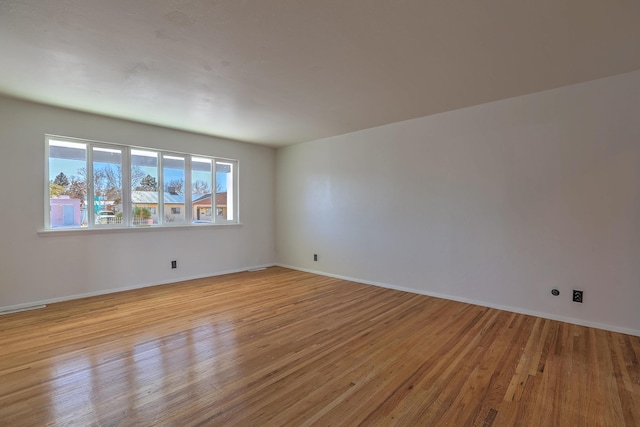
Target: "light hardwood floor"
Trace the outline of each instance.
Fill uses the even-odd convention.
[[[81,426],[229,425],[276,426],[282,425],[517,426],[640,426],[640,338],[528,316],[345,281],[275,267],[263,271],[234,274],[54,304],[40,310],[0,316],[0,426],[76,425]]]

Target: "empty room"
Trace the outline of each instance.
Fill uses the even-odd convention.
[[[636,1],[557,0],[525,1],[340,0],[315,1],[161,0],[150,2],[75,0],[0,0],[0,175],[5,203],[0,218],[0,426],[640,426],[640,3]]]

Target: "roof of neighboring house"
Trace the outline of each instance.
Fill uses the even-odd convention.
[[[131,191],[131,199],[132,203],[137,203],[158,204],[158,192],[150,191]],[[169,204],[185,204],[185,199],[184,194],[180,194],[164,192],[164,203]],[[193,204],[205,204],[210,203],[211,195],[210,193],[208,194],[193,194]],[[227,192],[222,193],[217,193],[216,198],[216,206],[225,206],[227,202]]]
[[[131,191],[131,199],[132,203],[139,203],[158,204],[158,192],[150,191]],[[185,201],[184,194],[178,194],[174,193],[164,192],[164,202],[171,204],[184,204]]]
[[[193,205],[205,205],[210,204],[211,200],[211,194],[205,194],[200,197],[196,199],[194,196]],[[216,206],[227,206],[227,192],[216,193]]]
[[[193,197],[193,203],[200,203],[205,200],[210,199],[211,195],[210,193],[208,194],[194,194]]]

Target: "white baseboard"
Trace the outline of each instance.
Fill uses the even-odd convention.
[[[228,270],[211,274],[189,276],[158,282],[151,282],[130,286],[78,294],[14,305],[0,307],[0,314],[8,314],[8,312],[24,311],[33,308],[58,302],[66,301],[142,288],[162,285],[184,281],[254,270],[277,266],[324,276],[407,292],[492,308],[516,313],[529,315],[589,327],[632,335],[640,337],[640,330],[633,329],[568,317],[554,315],[549,313],[515,307],[501,305],[488,302],[463,298],[457,296],[425,291],[374,281],[333,274],[322,271],[302,268],[290,265],[276,263],[260,265],[238,269]]]
[[[206,278],[258,269],[266,268],[274,266],[276,264],[260,265],[238,269],[222,271],[211,274],[198,275],[182,277],[159,282],[150,282],[129,286],[78,294],[26,303],[9,306],[0,307],[0,314],[9,314],[10,312],[25,311],[37,307],[54,303],[114,293],[137,289],[174,283],[191,280]]]
[[[559,316],[548,313],[514,307],[495,304],[485,301],[474,300],[450,295],[397,286],[385,283],[338,275],[316,270],[302,268],[278,263],[277,266],[324,276],[376,286],[396,290],[460,302],[511,312],[528,315],[589,327],[632,335],[636,336],[640,336],[640,330],[633,329],[579,319],[569,317]]]

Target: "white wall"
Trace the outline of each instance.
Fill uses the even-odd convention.
[[[279,264],[322,273],[533,314],[640,335],[640,71],[604,79],[288,147],[277,152],[276,248]],[[571,302],[571,289],[584,290],[584,304]],[[558,298],[549,293],[554,286],[562,292]],[[313,252],[319,255],[319,262],[313,262]]]
[[[273,264],[275,260],[274,178],[275,150],[269,148],[65,110],[0,97],[0,177],[3,204],[0,215],[0,309],[94,293],[168,282]],[[88,233],[41,235],[36,232],[43,227],[44,209],[44,137],[46,133],[239,159],[241,226],[207,227],[103,233]],[[178,269],[171,270],[169,262],[174,259],[178,260]]]

